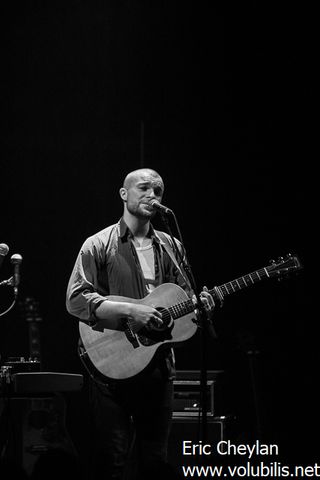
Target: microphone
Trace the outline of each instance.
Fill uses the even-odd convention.
[[[8,254],[9,250],[9,247],[5,243],[1,243],[0,246],[0,269],[4,260],[4,257]]]
[[[18,288],[17,288],[20,282],[20,265],[22,261],[22,256],[19,254],[15,254],[11,256],[11,262],[14,266],[13,283],[14,288],[15,292],[15,295],[17,295]]]
[[[173,211],[167,207],[163,205],[156,200],[152,200],[150,203],[150,204],[153,208],[161,213],[163,213],[169,215],[169,214],[173,215]]]

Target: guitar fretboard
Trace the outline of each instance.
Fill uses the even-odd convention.
[[[218,300],[222,301],[224,297],[233,293],[256,283],[262,280],[271,276],[269,272],[267,266],[258,270],[240,277],[229,282],[219,286],[209,291],[212,296]],[[177,319],[194,311],[196,307],[191,299],[183,302],[175,305],[168,308],[162,312],[165,320],[166,315],[170,318]]]
[[[302,267],[298,257],[288,254],[285,260],[281,259],[278,263],[273,262],[268,266],[242,276],[224,284],[215,287],[211,290],[209,292],[215,299],[221,303],[226,296],[248,287],[266,278],[277,277],[283,274],[287,274],[292,271],[299,271]],[[195,310],[196,307],[191,299],[170,307],[166,309],[162,312],[168,320],[171,318],[176,319],[188,314]]]
[[[192,300],[190,299],[186,301],[178,304],[177,304],[166,309],[169,313],[170,318],[176,319],[188,314],[195,310],[195,306]]]
[[[249,286],[254,284],[266,278],[271,276],[270,275],[266,267],[240,277],[215,288],[219,290],[223,297],[229,295]],[[214,295],[215,293],[215,289],[209,292]]]

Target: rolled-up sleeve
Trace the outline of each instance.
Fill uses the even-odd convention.
[[[84,243],[78,255],[67,286],[66,303],[67,311],[72,315],[83,321],[94,324],[96,320],[95,313],[96,308],[107,298],[105,296],[106,292],[99,286],[99,270],[102,260],[98,249],[93,240],[89,238]]]

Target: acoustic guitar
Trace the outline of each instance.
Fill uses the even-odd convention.
[[[143,328],[136,333],[133,332],[128,324],[123,330],[112,330],[103,327],[103,321],[96,327],[92,327],[81,321],[79,327],[80,336],[85,350],[81,355],[84,362],[88,359],[101,374],[111,380],[124,380],[132,378],[143,371],[150,363],[159,349],[171,347],[181,342],[185,342],[193,336],[197,330],[198,326],[196,307],[192,299],[190,299],[182,288],[172,283],[165,283],[155,288],[152,292],[142,299],[135,299],[117,296],[109,296],[105,299],[148,305],[161,311],[163,324],[161,327],[153,326],[147,329]],[[298,271],[302,268],[301,262],[297,256],[288,254],[285,258],[281,257],[277,261],[273,261],[267,266],[209,290],[216,302],[223,303],[224,298],[265,279],[282,277]]]

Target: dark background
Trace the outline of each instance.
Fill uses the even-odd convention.
[[[234,430],[242,439],[258,439],[252,387],[258,387],[263,438],[282,444],[282,454],[296,458],[298,463],[317,460],[314,433],[319,426],[317,319],[312,309],[311,274],[314,268],[314,188],[316,155],[314,110],[315,86],[315,15],[306,3],[297,6],[267,2],[225,2],[223,7],[205,6],[198,2],[157,2],[151,6],[146,1],[86,2],[81,0],[51,3],[29,1],[22,7],[1,6],[1,214],[0,241],[8,244],[11,250],[1,269],[1,280],[11,275],[10,254],[19,253],[23,256],[20,299],[30,296],[37,299],[42,317],[41,336],[43,370],[84,374],[76,353],[78,322],[65,312],[65,290],[77,252],[85,238],[117,220],[123,211],[118,191],[127,172],[142,166],[154,168],[164,177],[166,188],[164,203],[175,211],[199,289],[205,284],[210,288],[267,265],[270,259],[291,253],[298,254],[304,266],[302,273],[282,282],[271,280],[228,298],[223,309],[217,309],[215,317],[218,340],[207,340],[209,370],[225,370],[225,411],[236,415]],[[0,352],[3,357],[28,355],[28,334],[25,320],[17,307],[0,319]],[[87,389],[68,396],[68,428],[81,454],[87,449]],[[188,344],[176,352],[178,369],[200,369],[202,342],[198,334]],[[1,312],[11,304],[12,291],[1,287]],[[252,365],[256,369],[255,384],[250,374]]]

